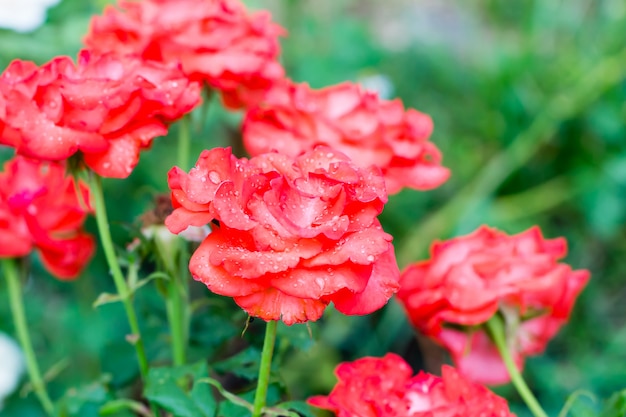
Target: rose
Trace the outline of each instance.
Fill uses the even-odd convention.
[[[140,150],[149,147],[153,138],[167,133],[167,124],[181,117],[199,102],[199,85],[190,83],[177,67],[142,61],[136,58],[110,55],[95,55],[88,51],[81,51],[76,65],[67,57],[57,57],[40,68],[31,62],[13,61],[0,77],[0,143],[14,147],[22,155],[47,160],[64,160],[80,151],[85,164],[100,175],[107,177],[126,178],[138,162]]]
[[[307,85],[284,81],[273,88],[263,103],[247,112],[243,126],[243,138],[246,149],[250,154],[255,155],[273,150],[294,156],[319,144],[325,144],[349,156],[360,167],[375,165],[382,169],[388,193],[393,194],[406,187],[422,190],[438,187],[449,178],[449,170],[441,166],[441,154],[432,142],[428,141],[433,125],[430,117],[413,109],[405,110],[401,100],[382,100],[374,93],[366,91],[357,85],[348,82],[314,91]]]
[[[17,156],[4,165],[4,172],[0,173],[0,258],[25,257],[35,249],[39,251],[44,266],[58,278],[67,279],[76,277],[88,262],[94,251],[94,240],[81,229],[88,209],[88,189],[82,184],[75,185],[71,178],[65,177],[63,165],[43,162]],[[80,196],[75,193],[80,189]]]
[[[277,80],[284,76],[284,70],[277,60],[280,51],[278,36],[285,33],[282,28],[271,22],[269,12],[249,13],[241,2],[235,0],[147,0],[142,2],[120,1],[119,8],[107,7],[103,16],[94,17],[84,43],[96,51],[138,54],[144,59],[165,62],[180,61],[187,76],[193,80],[206,82],[209,86],[221,91],[226,107],[235,108],[251,105],[261,99],[266,90]]]
[[[474,417],[512,417],[507,404],[503,398],[497,396],[484,387],[464,379],[454,368],[447,366],[442,367],[442,378],[422,372],[414,376],[410,367],[400,356],[389,353],[382,358],[368,357],[340,364],[335,371],[339,381],[328,396],[316,396],[309,399],[308,404],[333,411],[338,417],[447,417],[451,416]]]
[[[546,240],[536,226],[518,235],[509,236],[495,229],[484,226],[469,235],[434,244],[431,250],[431,259],[413,264],[403,271],[398,298],[403,305],[413,325],[426,335],[434,339],[449,350],[460,371],[469,378],[482,383],[493,384],[508,382],[510,378],[495,347],[483,329],[474,327],[484,324],[495,314],[502,314],[509,325],[510,347],[517,366],[522,369],[524,356],[542,353],[548,342],[568,319],[576,298],[588,280],[589,274],[586,270],[573,271],[570,266],[557,261],[566,255],[566,241],[562,238]]]
[[[328,148],[320,147],[295,158],[275,153],[264,154],[250,159],[236,159],[229,149],[219,148],[203,152],[196,165],[188,174],[178,168],[170,170],[169,181],[175,210],[166,220],[166,226],[176,234],[190,225],[201,226],[212,222],[217,224],[190,259],[190,269],[194,278],[203,282],[215,293],[232,297],[238,305],[251,315],[268,320],[281,320],[288,324],[318,319],[331,301],[344,314],[368,314],[382,307],[397,289],[398,272],[390,236],[383,231],[376,217],[387,200],[383,180],[377,168],[359,169],[347,157]]]

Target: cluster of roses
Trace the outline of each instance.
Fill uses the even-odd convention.
[[[0,257],[25,257],[36,247],[49,271],[61,278],[76,277],[94,250],[93,240],[82,231],[82,221],[90,210],[88,189],[64,176],[67,165],[85,167],[94,175],[126,179],[154,137],[166,134],[168,125],[192,110],[200,102],[200,89],[205,86],[220,93],[226,108],[244,110],[243,142],[252,158],[236,158],[229,149],[205,150],[189,173],[174,167],[168,175],[174,209],[165,224],[175,234],[191,226],[211,225],[212,230],[190,259],[191,274],[215,293],[230,297],[251,316],[293,324],[319,319],[331,301],[340,313],[363,315],[381,309],[396,292],[414,326],[449,349],[459,369],[443,368],[443,378],[421,373],[415,377],[400,357],[366,358],[336,368],[340,381],[329,397],[315,397],[309,402],[335,411],[340,416],[392,416],[461,415],[509,415],[505,401],[475,383],[502,383],[510,378],[482,325],[495,315],[514,316],[518,324],[508,346],[519,367],[525,355],[540,353],[570,314],[575,299],[588,279],[587,271],[575,271],[559,261],[567,252],[564,239],[544,240],[537,227],[513,237],[485,226],[472,234],[434,245],[431,259],[410,266],[400,274],[389,235],[382,230],[378,217],[388,197],[406,187],[421,190],[433,189],[447,180],[450,171],[441,166],[441,153],[429,140],[433,125],[429,116],[412,109],[406,110],[399,100],[386,101],[350,82],[317,90],[288,80],[278,60],[278,37],[286,33],[263,12],[250,13],[236,0],[184,0],[147,0],[140,2],[123,1],[94,18],[76,62],[61,56],[41,66],[16,60],[0,75],[0,143],[15,148],[16,154],[0,176]]]

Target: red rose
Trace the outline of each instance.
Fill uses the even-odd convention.
[[[375,165],[381,168],[385,178],[388,194],[395,194],[405,187],[423,190],[436,188],[449,178],[449,170],[441,166],[441,154],[434,144],[428,140],[433,128],[432,120],[429,116],[412,109],[406,110],[400,100],[386,101],[354,84],[344,83],[314,91],[305,84],[295,84],[287,80],[272,89],[262,104],[248,111],[243,124],[243,138],[245,147],[250,154],[254,155],[274,150],[294,156],[319,144],[325,144],[349,156],[361,167]]]
[[[312,405],[330,410],[340,417],[505,417],[515,416],[509,410],[506,400],[494,394],[486,388],[463,379],[454,368],[447,366],[442,367],[442,378],[422,372],[414,376],[408,364],[400,356],[390,353],[381,358],[368,357],[340,364],[335,371],[339,381],[328,396],[314,396],[307,401]]]
[[[358,169],[343,155],[322,146],[295,158],[275,153],[264,154],[250,159],[237,159],[228,148],[203,151],[196,165],[188,174],[176,167],[169,172],[169,181],[175,210],[166,220],[166,226],[176,234],[190,226],[202,226],[216,219],[219,224],[206,238],[191,258],[190,269],[194,278],[203,282],[215,293],[233,297],[236,303],[251,315],[268,320],[281,320],[287,324],[317,320],[331,301],[340,312],[357,315],[368,314],[382,307],[397,289],[398,272],[390,236],[383,231],[376,217],[387,200],[383,179],[376,168]]]
[[[0,172],[0,257],[7,258],[22,257],[37,249],[46,268],[58,278],[67,279],[76,277],[90,259],[94,251],[94,240],[81,229],[86,216],[86,209],[84,205],[89,203],[88,189],[83,184],[77,185],[81,192],[80,200],[76,193],[76,187],[71,178],[65,177],[63,165],[48,163],[17,156],[4,165],[4,172]]]
[[[166,124],[180,118],[199,102],[199,85],[190,83],[177,67],[145,62],[135,58],[110,55],[99,56],[82,50],[76,65],[67,57],[58,57],[39,68],[35,64],[18,60],[11,63],[0,77],[0,143],[14,147],[22,155],[47,160],[65,160],[80,150],[87,166],[102,176],[124,178],[128,176],[138,161],[140,150],[149,147],[153,138],[167,133]]]
[[[269,12],[249,13],[241,2],[234,0],[147,0],[140,2],[119,1],[120,8],[107,7],[103,16],[93,18],[85,43],[91,48],[103,52],[114,51],[118,53],[138,54],[145,59],[165,62],[180,61],[186,74],[193,80],[204,81],[212,87],[221,91],[226,107],[235,108],[249,105],[259,100],[273,83],[284,76],[284,70],[277,60],[280,50],[277,37],[285,33],[282,28],[271,22]]]
[[[566,255],[566,241],[562,238],[547,240],[543,238],[539,227],[534,227],[517,235],[509,236],[495,229],[484,226],[469,235],[434,244],[431,250],[431,259],[411,265],[402,274],[398,298],[404,306],[413,325],[426,335],[435,339],[450,351],[460,371],[466,376],[478,382],[489,384],[507,383],[510,378],[496,349],[483,329],[472,327],[486,323],[495,313],[502,313],[514,331],[509,342],[514,359],[521,370],[524,356],[542,353],[548,342],[568,319],[576,298],[588,280],[590,274],[585,270],[572,271],[571,267],[557,261]]]

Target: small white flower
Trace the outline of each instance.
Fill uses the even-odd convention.
[[[17,387],[24,370],[24,362],[23,355],[19,347],[14,340],[3,333],[0,333],[0,408],[1,410],[4,399],[12,393]]]
[[[0,27],[14,30],[18,32],[29,32],[35,30],[44,23],[46,16],[46,10],[60,1],[58,0],[0,0]]]

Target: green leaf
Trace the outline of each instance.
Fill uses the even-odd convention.
[[[626,390],[622,390],[622,391],[615,393],[606,403],[599,417],[621,417],[626,416]]]
[[[99,410],[99,416],[105,416],[114,415],[126,410],[130,410],[143,416],[146,415],[150,415],[150,410],[143,404],[139,402],[128,399],[119,399],[110,401],[101,406]]]
[[[278,327],[277,336],[280,340],[287,340],[290,346],[302,351],[308,351],[313,346],[315,341],[313,335],[312,327],[314,327],[315,323],[298,324],[290,326],[285,325],[281,322]]]
[[[170,280],[171,278],[167,274],[160,272],[154,272],[147,277],[141,280],[132,279],[132,275],[129,281],[129,292],[128,296],[131,297],[141,288],[151,281],[157,279]],[[107,292],[99,294],[99,295],[92,305],[93,309],[106,304],[114,303],[122,301],[122,297],[117,294],[105,293]]]
[[[304,417],[315,417],[316,415],[313,408],[305,402],[301,401],[288,401],[290,402],[285,402],[278,405],[274,408],[279,408],[295,412]]]
[[[153,368],[149,372],[144,393],[145,397],[177,417],[214,417],[217,409],[217,403],[212,393],[210,386],[198,381],[208,376],[208,370],[205,362],[200,364],[175,367]]]
[[[217,371],[223,373],[231,373],[239,377],[251,380],[256,379],[258,375],[261,355],[261,352],[257,349],[253,347],[248,347],[237,354],[225,360],[215,363],[212,367]]]
[[[596,403],[596,398],[593,393],[583,390],[578,390],[569,395],[558,417],[566,417],[569,415],[576,417],[592,417],[598,414],[591,408],[589,403],[594,404]],[[586,400],[588,401],[581,401]]]
[[[212,378],[206,378],[196,381],[198,382],[207,383],[214,387],[226,400],[233,404],[246,409],[253,412],[253,404],[238,396],[228,391],[222,386],[220,382]]]
[[[250,411],[239,404],[228,401],[224,401],[219,404],[219,407],[217,417],[250,417]],[[275,384],[270,384],[268,388],[267,397],[267,404],[275,403],[280,398],[280,388]],[[255,389],[242,394],[238,395],[239,398],[249,403],[253,403],[255,394]],[[269,416],[271,413],[269,414],[263,414]],[[268,411],[268,408],[264,409]]]
[[[92,305],[94,309],[95,308],[96,308],[103,305],[112,303],[119,302],[121,301],[121,297],[119,295],[107,293],[101,293],[97,298]]]
[[[157,271],[152,273],[145,278],[131,284],[130,287],[131,294],[133,294],[139,289],[151,281],[157,279],[161,279],[166,281],[170,281],[171,277],[167,274],[162,272]]]
[[[58,402],[57,409],[59,416],[68,417],[82,417],[90,414],[87,410],[99,407],[111,398],[109,390],[106,386],[106,377],[102,381],[98,381],[77,389],[73,388],[67,391],[63,398]]]

